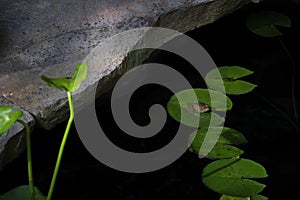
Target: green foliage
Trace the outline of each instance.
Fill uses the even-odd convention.
[[[264,185],[248,178],[262,178],[268,176],[263,166],[253,161],[245,159],[239,158],[243,151],[232,145],[239,145],[247,142],[246,138],[239,132],[230,128],[217,126],[224,122],[223,118],[212,111],[224,111],[231,110],[232,106],[231,100],[224,94],[220,92],[225,90],[227,94],[244,94],[253,90],[256,85],[238,79],[252,74],[254,72],[238,66],[225,66],[213,70],[207,73],[205,80],[210,89],[203,89],[199,88],[181,91],[171,97],[167,105],[167,109],[170,115],[177,121],[190,126],[199,128],[189,136],[189,148],[191,152],[197,153],[200,157],[204,157],[212,159],[220,159],[211,163],[204,168],[202,175],[203,182],[209,188],[221,194],[221,200],[263,200],[267,198],[257,194],[264,189]],[[195,106],[202,106],[204,109],[203,113],[200,109],[194,108]]]
[[[19,186],[9,191],[1,196],[0,195],[0,200],[31,200],[30,192],[30,186],[28,185],[21,185],[23,186]],[[35,197],[34,195],[34,200],[46,200],[46,197],[41,193],[37,187],[34,187]]]
[[[221,196],[220,200],[267,200],[268,198],[261,195],[255,194],[253,194],[249,197],[244,197],[246,198],[240,197],[235,197],[224,195]]]
[[[237,197],[248,197],[252,195],[260,192],[264,189],[265,185],[249,179],[247,178],[263,178],[268,176],[263,166],[251,160],[238,158],[231,158],[229,159],[221,159],[213,162],[206,166],[203,171],[202,175],[204,183],[211,189],[216,192],[230,196]]]
[[[251,200],[267,200],[268,198],[264,196],[256,194],[252,194],[250,197]]]
[[[189,105],[195,101],[198,101],[208,105],[210,107],[215,110],[219,111],[223,111],[230,110],[232,107],[232,103],[230,99],[225,95],[217,91],[206,89],[196,88],[198,89],[190,89],[181,91],[172,96],[170,100],[171,101],[178,99],[180,100],[180,104],[183,108],[188,109],[189,109]],[[195,94],[197,99],[196,98],[193,102],[192,98],[193,98]]]
[[[220,124],[224,122],[224,118],[217,114],[213,112],[204,112],[206,113],[192,112],[190,106],[196,102],[200,102],[206,104],[213,110],[223,111],[232,109],[232,103],[230,99],[225,95],[219,92],[213,90],[203,89],[198,88],[196,89],[191,89],[182,91],[172,96],[167,105],[167,109],[170,115],[177,121],[189,126],[196,127],[206,127],[210,124],[215,126]]]
[[[15,122],[16,121],[21,117],[22,117],[23,113],[22,111],[18,110],[13,110],[11,106],[0,106],[0,135],[6,132]]]
[[[86,62],[76,66],[76,69],[72,77],[70,78],[64,77],[66,78],[49,78],[43,75],[41,78],[51,87],[63,90],[70,92],[73,92],[78,89],[82,81],[86,78],[87,70],[87,64]]]
[[[70,116],[68,122],[60,148],[59,153],[55,167],[55,170],[53,174],[51,183],[49,191],[47,197],[43,196],[41,192],[35,186],[34,188],[32,173],[31,148],[30,139],[30,128],[26,123],[18,119],[24,114],[18,110],[12,110],[12,107],[8,106],[0,106],[0,135],[7,131],[17,120],[25,127],[26,131],[27,158],[28,170],[28,175],[29,185],[25,185],[17,187],[13,189],[1,196],[0,195],[0,200],[51,200],[52,195],[54,188],[58,171],[60,164],[64,148],[71,125],[74,118],[74,113],[71,93],[78,89],[82,81],[86,78],[87,70],[87,63],[83,63],[78,65],[77,66],[75,72],[71,78],[49,78],[45,76],[40,77],[50,86],[59,89],[66,90],[68,98],[69,104]]]
[[[210,127],[210,129],[206,128],[201,128],[194,132],[190,135],[190,151],[197,153],[199,153],[200,148],[202,145],[205,137],[207,138],[206,142],[209,143],[213,143],[215,142],[216,134],[218,137],[216,138],[218,138],[216,143],[212,150],[206,156],[206,157],[215,159],[220,158],[229,158],[236,157],[240,156],[243,152],[243,151],[231,145],[237,145],[242,144],[247,142],[246,138],[239,132],[233,129],[225,127]],[[222,133],[219,135],[217,134]]]
[[[77,90],[82,82],[86,78],[87,72],[87,63],[85,62],[76,66],[76,69],[73,75],[70,79],[68,78],[49,78],[45,76],[40,77],[51,87],[67,91],[67,95],[69,104],[70,115],[60,147],[55,167],[50,186],[46,200],[51,200],[55,185],[63,153],[64,149],[70,129],[72,123],[74,118],[74,113],[71,93]]]
[[[233,94],[237,95],[240,94],[244,94],[252,91],[252,90],[257,86],[253,84],[245,81],[239,80],[238,79],[252,74],[254,72],[249,70],[248,69],[237,66],[224,66],[213,70],[212,70],[206,74],[205,80],[209,88],[213,89],[217,91],[222,91],[224,86],[227,94]],[[221,76],[222,79],[220,79],[220,74]]]
[[[282,35],[280,31],[276,28],[276,26],[287,27],[291,27],[291,22],[290,18],[283,14],[277,12],[271,11],[262,11],[262,12],[250,14],[247,19],[246,22],[247,28],[254,33],[261,36],[266,37],[274,37]]]
[[[228,158],[237,157],[244,153],[244,151],[239,149],[239,148],[229,145],[225,144],[216,143],[212,149],[205,157],[213,159],[221,159]],[[200,157],[204,157],[203,156],[199,151],[201,149],[197,149],[193,151],[197,152],[195,153],[199,152],[200,153],[198,153]],[[202,143],[201,144],[202,146]]]
[[[32,169],[31,150],[30,133],[30,129],[28,125],[23,121],[19,119],[23,114],[23,112],[19,110],[12,110],[12,106],[0,106],[0,135],[4,133],[6,131],[17,121],[23,125],[25,129],[26,134],[27,158],[28,174],[29,186],[26,187],[26,196],[27,194],[26,199],[35,200],[34,197],[34,189],[32,173]],[[7,199],[22,199],[25,195],[24,191],[24,187],[19,187],[21,188],[16,188],[12,190],[3,196],[0,196],[0,199],[6,200]]]
[[[224,195],[222,195],[220,199],[221,200],[250,200],[250,197],[244,197],[246,198],[240,197],[235,197]]]

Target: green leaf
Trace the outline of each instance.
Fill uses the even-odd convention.
[[[243,198],[239,197],[235,197],[224,195],[222,195],[220,199],[221,200],[250,200],[250,198],[248,197]]]
[[[177,98],[182,100],[182,102],[181,102],[185,108],[188,108],[190,104],[188,103],[193,103],[193,95],[196,95],[197,99],[196,100],[205,104],[206,104],[213,109],[218,111],[222,111],[231,110],[232,106],[232,103],[230,99],[225,95],[217,91],[206,89],[198,88],[196,89],[189,89],[181,91],[177,93],[171,97],[171,100]]]
[[[43,75],[41,78],[43,80],[47,83],[48,86],[59,89],[64,90],[69,92],[73,92],[77,90],[79,87],[82,81],[86,78],[87,70],[87,63],[85,62],[76,66],[76,69],[72,77],[70,78],[64,77],[66,78],[49,78]]]
[[[246,198],[240,197],[235,197],[224,195],[221,196],[220,200],[267,200],[268,198],[261,195],[256,194],[252,194],[254,195],[251,195],[251,197],[244,197]]]
[[[219,159],[230,158],[237,157],[244,153],[245,152],[236,147],[229,145],[224,144],[216,143],[214,147],[212,149],[206,156],[208,158],[215,159]],[[203,154],[202,156],[200,152],[199,155],[201,157],[203,157]]]
[[[59,89],[69,91],[71,87],[71,80],[66,78],[48,78],[47,76],[43,75],[42,74],[41,79],[46,82],[48,86]]]
[[[263,12],[254,13],[249,15],[246,20],[246,24],[248,29],[254,33],[261,36],[266,37],[274,37],[282,35],[280,31],[276,28],[276,26],[287,27],[291,27],[291,21],[289,17],[281,13],[276,12],[272,11],[261,11]]]
[[[29,185],[21,185],[23,186],[19,186],[9,191],[2,196],[1,195],[0,200],[30,200],[30,194]],[[41,193],[37,187],[34,188],[35,192],[35,200],[46,200],[46,197]]]
[[[237,145],[242,144],[247,142],[247,141],[243,134],[231,128],[225,127],[210,127],[209,130],[209,134],[208,132],[208,128],[204,127],[206,128],[201,128],[191,134],[191,139],[194,139],[192,145],[198,145],[198,141],[199,142],[203,141],[206,136],[207,138],[207,135],[212,136],[211,138],[214,139],[217,135],[218,140],[217,141],[218,143],[227,144],[232,144]],[[210,142],[215,142],[213,141],[207,141]]]
[[[21,117],[22,117],[23,113],[22,111],[18,110],[13,110],[11,106],[0,106],[0,135],[6,132],[15,122],[17,120]]]
[[[231,158],[229,159],[223,159],[215,161],[206,166],[203,171],[202,175],[203,181],[207,187],[218,193],[230,196],[237,197],[248,197],[252,195],[260,192],[264,189],[265,185],[252,180],[246,178],[260,178],[267,177],[267,174],[263,166],[251,160],[238,158]]]
[[[251,195],[251,198],[249,199],[254,200],[268,200],[268,198],[264,196],[256,194]]]
[[[225,127],[210,127],[209,129],[207,128],[201,128],[191,134],[189,142],[190,146],[190,151],[200,154],[199,152],[205,138],[205,142],[214,146],[210,152],[206,155],[206,157],[211,158],[228,158],[237,157],[244,153],[243,152],[243,151],[235,147],[228,145],[231,144],[238,145],[247,142],[246,138],[239,132],[233,129]]]
[[[200,113],[191,111],[190,105],[196,102],[201,102],[206,104],[214,110],[224,111],[232,109],[232,103],[230,99],[225,95],[219,92],[211,90],[205,89],[198,89],[194,89],[184,90],[173,95],[170,99],[167,105],[167,109],[170,115],[177,121],[189,126],[196,127],[204,127],[209,125],[210,122],[212,126],[218,125],[224,122],[224,118],[215,113],[211,112]],[[211,94],[212,100],[209,99]]]
[[[223,91],[223,87],[225,87],[225,90],[227,94],[235,94],[233,95],[244,94],[250,92],[257,86],[253,84],[245,81],[239,80],[236,79],[241,78],[252,74],[254,72],[245,68],[237,66],[223,66],[225,67],[221,67],[214,69],[207,73],[206,78],[205,76],[206,83],[208,87],[217,91]]]
[[[76,66],[76,69],[72,78],[72,80],[71,78],[73,84],[72,89],[70,92],[73,92],[78,89],[81,84],[82,81],[85,80],[87,73],[87,62],[85,62]]]
[[[229,78],[236,79],[240,78],[253,74],[254,72],[245,68],[237,66],[222,66],[224,67],[219,67],[214,69],[207,73],[206,78],[207,79],[219,79],[221,74],[222,79],[223,78]]]
[[[249,93],[250,92],[258,86],[256,85],[245,81],[239,80],[237,80],[233,82],[225,82],[225,89],[227,94],[231,94],[236,95]]]

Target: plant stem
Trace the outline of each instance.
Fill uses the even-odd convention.
[[[74,113],[72,101],[72,97],[71,92],[67,92],[69,105],[70,112],[70,116],[66,127],[65,131],[60,147],[59,152],[56,163],[55,169],[53,174],[51,183],[47,198],[47,200],[51,200],[55,184],[57,176],[61,161],[62,156],[66,142],[71,125],[74,118]]]
[[[22,124],[24,126],[26,134],[26,139],[27,157],[28,175],[29,186],[30,190],[30,199],[33,200],[34,200],[34,184],[33,180],[32,165],[31,148],[30,130],[30,128],[24,121],[19,119],[18,122]]]
[[[280,43],[288,57],[291,63],[292,69],[292,77],[291,81],[292,83],[291,87],[292,103],[293,107],[294,115],[297,125],[299,125],[299,118],[297,112],[296,102],[295,93],[295,83],[296,69],[296,65],[293,58],[290,53],[286,46],[285,46],[283,42],[280,38],[279,36],[278,39]]]

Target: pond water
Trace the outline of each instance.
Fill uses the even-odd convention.
[[[218,66],[242,66],[254,71],[254,74],[245,79],[259,86],[254,91],[248,94],[237,96],[230,96],[233,102],[233,109],[227,113],[225,125],[241,132],[247,137],[248,143],[240,147],[246,152],[241,157],[251,159],[262,164],[267,170],[269,177],[258,181],[267,185],[262,194],[272,199],[295,199],[298,195],[298,187],[300,150],[297,148],[300,141],[300,132],[286,119],[289,118],[295,122],[291,99],[292,69],[289,60],[278,39],[274,38],[263,38],[255,35],[248,31],[244,22],[247,14],[260,10],[273,10],[281,12],[289,16],[292,21],[292,29],[280,28],[283,34],[281,40],[290,51],[297,67],[295,75],[295,91],[296,101],[299,109],[299,92],[300,81],[299,77],[300,51],[298,39],[300,32],[300,5],[289,1],[267,1],[260,4],[252,4],[240,10],[213,23],[200,28],[187,34],[199,42],[208,52]],[[100,163],[85,149],[78,136],[75,127],[72,126],[64,154],[54,194],[54,199],[120,199],[124,200],[165,199],[218,199],[220,195],[213,192],[206,188],[201,181],[201,171],[211,160],[200,159],[194,154],[187,152],[179,159],[167,167],[154,172],[142,174],[133,174],[116,171]],[[112,141],[119,146],[130,151],[145,152],[161,148],[173,138],[179,125],[170,116],[160,133],[149,139],[133,139],[122,132],[114,122],[109,107],[109,94],[101,99],[97,106],[99,120],[105,132]],[[36,129],[32,137],[33,149],[33,162],[35,183],[45,195],[50,183],[56,157],[65,125],[63,122],[51,131]],[[151,105],[158,103],[165,106],[172,94],[168,89],[155,85],[148,85],[139,89],[132,98],[130,106],[133,120],[140,125],[145,125],[149,123],[148,110]],[[167,52],[155,51],[151,57],[145,62],[156,62],[165,64],[172,67],[185,75],[194,87],[205,87],[203,80],[184,59]],[[10,164],[0,172],[0,194],[18,185],[27,184],[26,153]]]

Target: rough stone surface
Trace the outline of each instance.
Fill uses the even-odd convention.
[[[47,129],[51,128],[68,117],[68,106],[65,92],[48,87],[41,81],[40,76],[44,74],[50,77],[70,76],[73,72],[76,65],[83,61],[92,50],[104,40],[114,35],[130,29],[150,26],[156,26],[168,28],[182,32],[188,31],[212,22],[252,1],[250,0],[168,0],[163,1],[157,0],[101,0],[97,1],[93,0],[17,0],[11,1],[5,0],[0,2],[0,97],[8,101],[15,106],[28,112],[35,118],[38,125]],[[89,67],[89,76],[79,91],[73,95],[81,96],[92,85],[100,80],[99,94],[109,89],[116,78],[127,71],[130,67],[140,63],[147,57],[148,53],[134,55],[133,58],[128,58],[127,54],[133,46],[120,46],[114,42],[110,45],[103,47],[106,52],[112,52],[102,66],[95,64]],[[15,129],[14,134],[6,134],[1,137],[1,145],[6,146],[4,142],[8,143],[10,136],[15,134],[21,129]],[[0,150],[0,157],[6,156]]]
[[[62,1],[38,0],[19,0],[15,1],[8,1],[1,6],[0,25],[1,32],[0,65],[0,87],[1,95],[7,98],[15,105],[23,108],[35,116],[39,125],[49,129],[67,118],[67,104],[64,92],[47,87],[40,79],[42,73],[52,77],[66,75],[71,75],[75,65],[82,61],[93,48],[106,38],[129,29],[148,26],[157,26],[169,28],[183,32],[191,30],[205,24],[210,23],[248,3],[251,0],[179,0],[175,1],[171,0],[163,1],[152,0],[146,1],[130,0],[98,1],[90,0],[82,1],[66,0]],[[111,55],[113,61],[119,61],[106,66],[111,73],[121,64],[129,48],[123,48],[124,52]],[[91,77],[98,80],[106,76],[115,75],[107,73],[100,74],[108,69],[98,69],[98,76]],[[112,52],[119,47],[117,45],[108,47]]]
[[[0,170],[8,163],[16,158],[22,153],[26,146],[25,135],[25,130],[23,126],[20,123],[16,122],[9,130],[0,137]],[[23,111],[23,115],[20,120],[22,120],[28,124],[32,131],[35,125],[35,121],[33,117],[27,112],[19,108],[13,107],[14,109],[18,109],[22,111]],[[6,105],[13,106],[12,102],[11,102],[6,99],[2,97],[0,97],[0,105]]]

